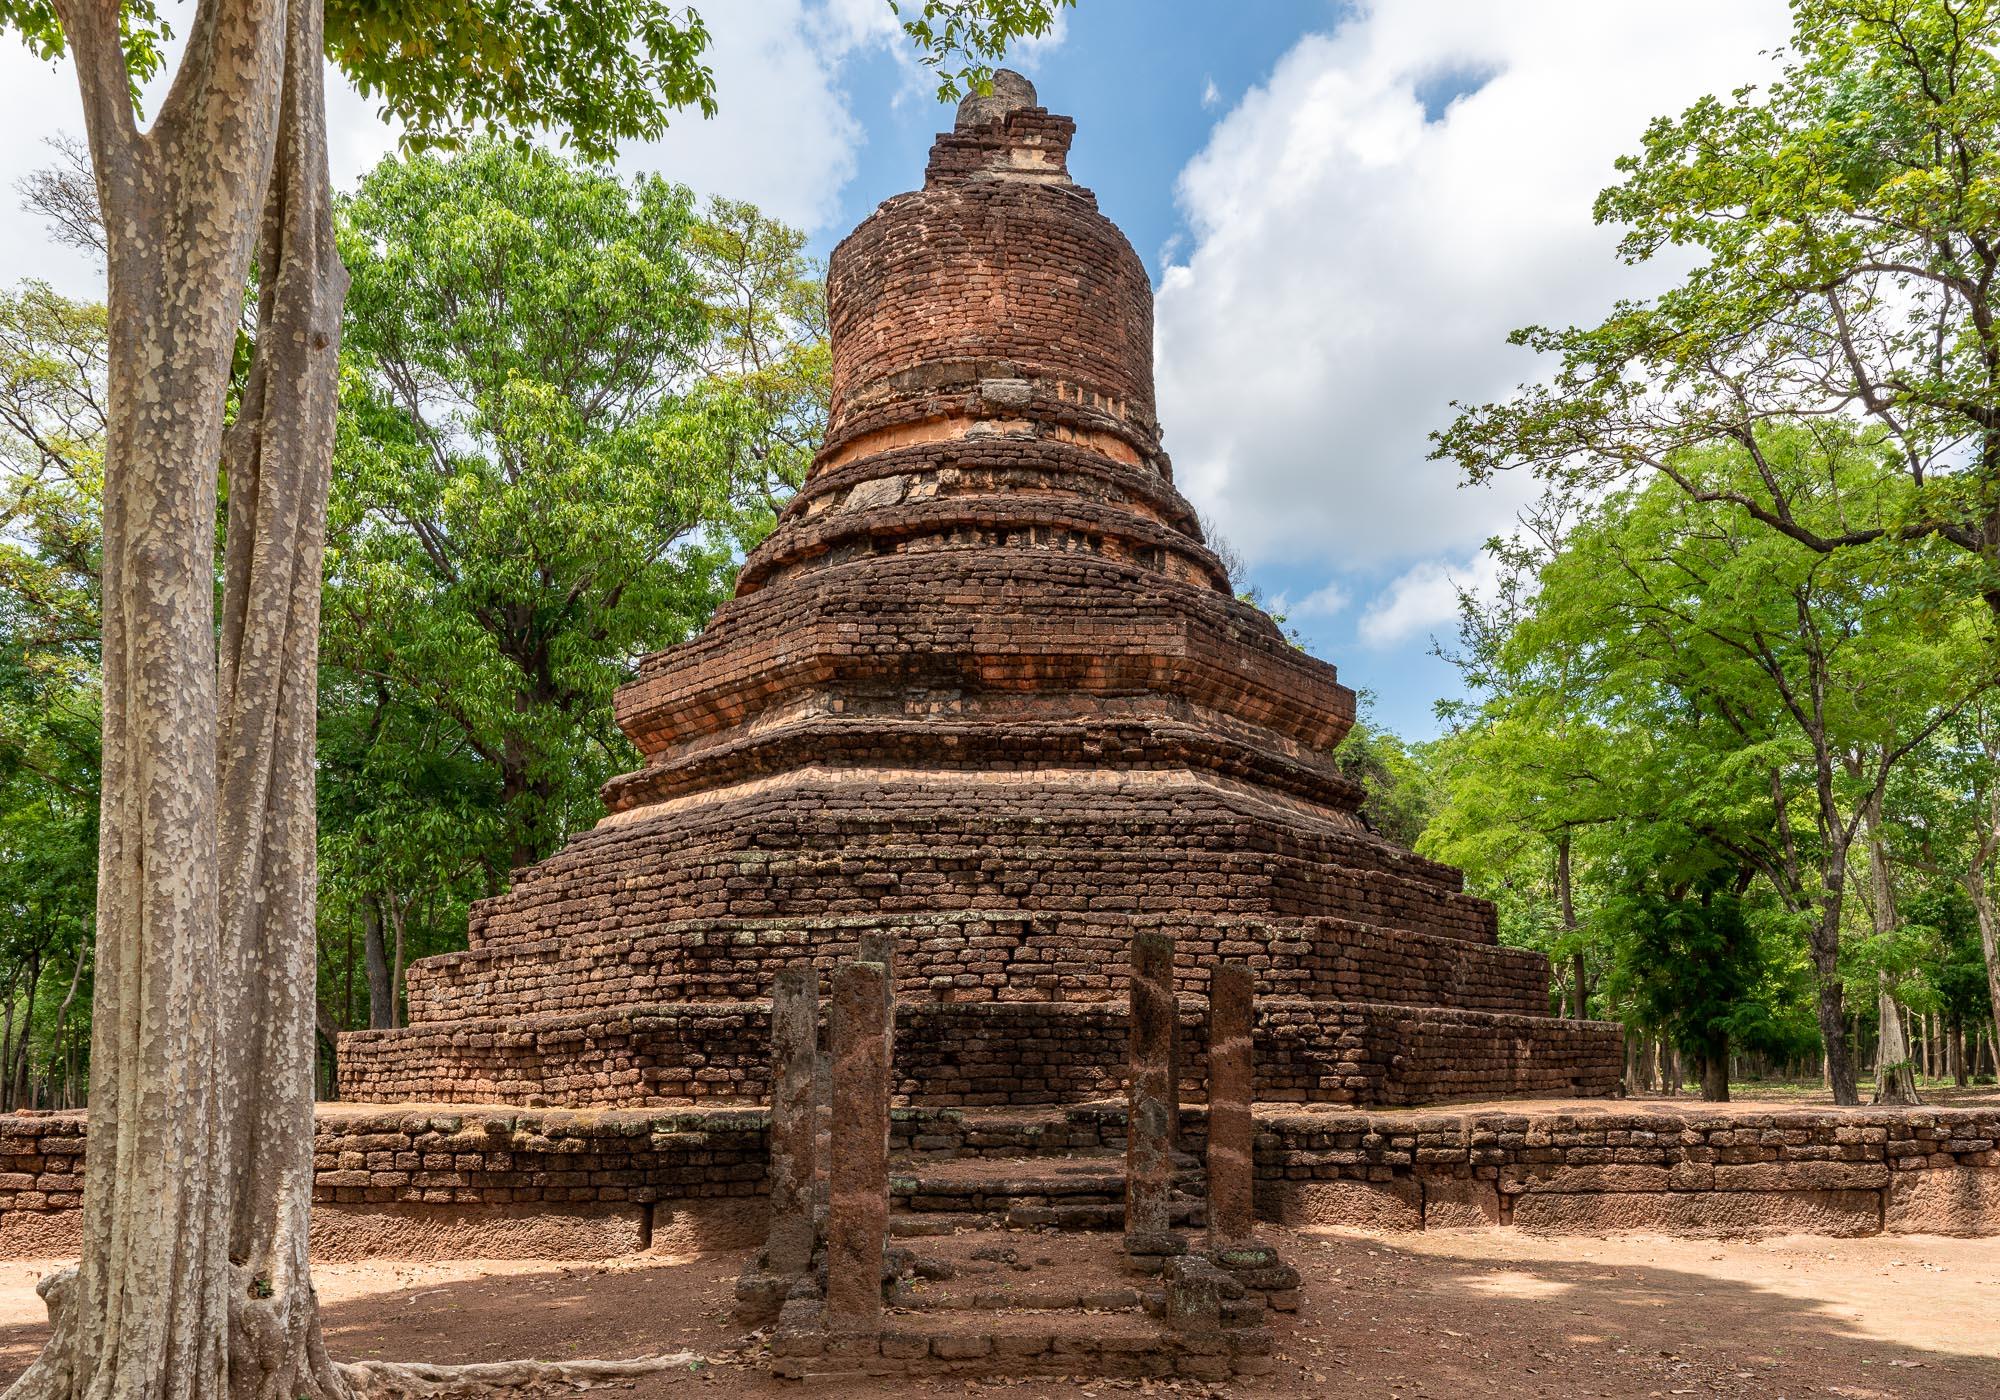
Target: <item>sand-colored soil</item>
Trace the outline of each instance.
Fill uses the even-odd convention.
[[[1244,1395],[1402,1397],[1842,1396],[1865,1400],[2000,1396],[2000,1241],[1888,1236],[1851,1240],[1792,1237],[1757,1242],[1544,1237],[1492,1230],[1381,1236],[1349,1232],[1276,1233],[1305,1274],[1305,1309],[1278,1324],[1280,1367],[1272,1378],[1229,1388]],[[738,1347],[727,1309],[737,1256],[641,1258],[596,1267],[527,1263],[331,1264],[318,1271],[333,1349],[342,1356],[456,1360],[630,1355],[690,1348],[712,1359],[693,1381],[684,1376],[628,1383],[608,1393],[652,1398],[700,1393],[769,1396],[805,1393],[770,1379]],[[49,1265],[0,1263],[0,1379],[17,1375],[44,1335],[34,1282]],[[961,1381],[900,1382],[891,1387],[813,1383],[812,1394],[964,1395]],[[1003,1387],[1026,1395],[1076,1394],[1074,1384],[1034,1380]],[[1092,1392],[1142,1388],[1141,1382],[1092,1382]],[[1022,1281],[1060,1285],[1060,1250],[1050,1277]]]

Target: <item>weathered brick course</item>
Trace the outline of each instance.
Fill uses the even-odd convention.
[[[1372,1112],[1263,1106],[1256,1115],[1254,1148],[1259,1213],[1264,1217],[1405,1227],[1513,1224],[1528,1229],[1734,1233],[1795,1228],[1837,1233],[2000,1233],[2000,1109],[1769,1110],[1748,1104],[1619,1110],[1470,1109],[1462,1112]],[[387,1254],[492,1249],[495,1228],[530,1218],[560,1222],[575,1238],[538,1237],[534,1249],[585,1254],[642,1248],[684,1215],[743,1210],[753,1228],[766,1186],[767,1116],[762,1108],[576,1112],[483,1107],[371,1109],[324,1105],[314,1140],[316,1238],[340,1239],[343,1222],[371,1225],[362,1251]],[[0,1115],[0,1254],[56,1254],[75,1247],[88,1145],[83,1113]],[[1010,1157],[1123,1148],[1123,1104],[1058,1109],[898,1108],[892,1115],[892,1148],[899,1152]],[[1187,1110],[1189,1150],[1202,1141],[1203,1109]],[[630,1222],[626,1233],[589,1230],[606,1219]],[[759,1236],[756,1228],[728,1240],[740,1248]],[[454,1237],[434,1233],[450,1221],[465,1227]]]
[[[603,1107],[768,1101],[768,1001],[647,1006],[633,1010],[418,1025],[401,1032],[357,1032],[343,1038],[343,1081],[364,1101],[455,1101]],[[1373,1105],[1506,1096],[1591,1096],[1616,1092],[1622,1071],[1622,1045],[1615,1027],[1582,1028],[1553,1018],[1265,996],[1256,1007],[1257,1094],[1260,1101]],[[899,1005],[895,1068],[899,1103],[980,1106],[1079,1102],[1122,1092],[1126,1065],[1127,1009],[1117,1002],[904,1002]],[[1206,1079],[1205,1016],[1191,997],[1181,1005],[1184,1087],[1198,1096]]]

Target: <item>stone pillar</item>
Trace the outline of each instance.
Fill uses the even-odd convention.
[[[820,1209],[820,1115],[816,1084],[819,1077],[818,1022],[819,984],[816,970],[809,963],[782,968],[773,984],[770,1023],[771,1069],[769,1143],[770,1216],[764,1248],[739,1277],[735,1290],[738,1320],[753,1328],[777,1320],[790,1288],[812,1268]]]
[[[831,1153],[832,1096],[831,1061],[830,1049],[821,1049],[817,1043],[813,1069],[812,1091],[815,1108],[815,1143],[816,1147],[814,1197],[816,1212],[823,1224],[828,1202],[828,1178]]]
[[[831,1008],[832,1148],[829,1172],[827,1326],[835,1333],[870,1333],[879,1331],[882,1299],[882,1270],[888,1218],[888,1068],[884,1017],[887,971],[880,963],[856,962],[842,967],[835,975]]]
[[[1171,1139],[1173,1043],[1177,1029],[1177,1008],[1172,990],[1173,939],[1156,931],[1141,931],[1133,937],[1130,978],[1130,1048],[1128,1072],[1129,1115],[1126,1166],[1126,1246],[1133,1255],[1155,1256],[1181,1252],[1166,1245],[1171,1226],[1170,1203],[1173,1175]]]
[[[878,963],[883,967],[885,976],[885,1017],[886,1033],[889,1038],[889,1061],[893,1083],[896,990],[896,969],[895,962],[897,947],[895,935],[886,933],[870,933],[862,935],[859,941],[859,962]]]
[[[1215,968],[1211,976],[1208,1033],[1207,1228],[1210,1249],[1250,1240],[1255,1233],[1252,1105],[1254,1101],[1253,1010],[1254,976],[1248,965],[1231,962]]]
[[[772,1068],[770,1147],[771,1216],[764,1265],[773,1274],[796,1277],[810,1266],[813,1249],[817,1164],[818,1113],[814,1085],[817,1060],[818,974],[809,963],[782,968],[774,984],[771,1021]]]

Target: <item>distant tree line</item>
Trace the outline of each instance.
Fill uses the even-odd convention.
[[[1514,340],[1547,356],[1549,374],[1503,402],[1464,408],[1436,443],[1474,479],[1527,468],[1549,489],[1516,537],[1492,544],[1506,575],[1498,599],[1468,602],[1462,661],[1483,700],[1460,711],[1430,849],[1465,860],[1508,905],[1514,937],[1539,939],[1568,966],[1569,1005],[1619,1015],[1699,1064],[1710,1094],[1721,1094],[1732,1053],[1795,1062],[1817,1050],[1836,1101],[1857,1103],[1861,1068],[1873,1067],[1879,1099],[1911,1099],[1917,1062],[1961,1076],[1992,1057],[1991,1017],[2000,1006],[2000,929],[1993,894],[2000,798],[2000,204],[2000,7],[1987,0],[1797,0],[1780,77],[1654,122],[1596,205],[1631,263],[1671,252],[1694,269],[1653,300],[1618,304],[1595,326],[1521,329]]]

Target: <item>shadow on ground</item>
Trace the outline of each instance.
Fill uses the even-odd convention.
[[[1926,1400],[2000,1394],[2000,1332],[1989,1321],[2000,1307],[2000,1247],[1982,1241],[1796,1239],[1767,1244],[1649,1239],[1541,1240],[1495,1231],[1421,1236],[1282,1235],[1306,1274],[1306,1310],[1278,1326],[1278,1373],[1231,1393],[1405,1397],[1736,1396]],[[711,1256],[689,1261],[645,1261],[477,1276],[477,1265],[332,1265],[324,1281],[328,1338],[335,1355],[473,1362],[529,1355],[555,1359],[693,1350],[712,1358],[695,1383],[702,1394],[805,1395],[762,1374],[754,1358],[738,1353],[727,1305],[738,1257]],[[811,1385],[810,1394],[964,1394],[964,1380]],[[11,1379],[30,1360],[44,1333],[38,1324],[0,1325],[0,1378]],[[645,1398],[691,1393],[686,1375],[636,1382],[613,1393]],[[1075,1394],[1073,1384],[1051,1380],[1010,1386],[1018,1394]]]

